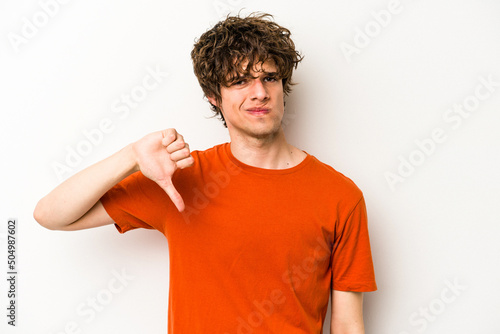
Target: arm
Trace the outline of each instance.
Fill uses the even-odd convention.
[[[331,328],[331,334],[364,334],[363,309],[363,292],[351,292],[332,290],[332,305]]]
[[[172,129],[150,134],[138,141],[127,146],[115,154],[81,171],[66,180],[38,202],[34,212],[34,218],[43,226],[52,230],[76,230],[112,224],[112,220],[106,212],[99,200],[105,192],[126,177],[136,171],[141,170],[143,174],[157,183],[165,190],[180,211],[184,210],[184,204],[181,197],[175,189],[171,181],[171,177],[177,168],[184,168],[192,165],[193,159],[190,155],[189,149],[182,136]]]

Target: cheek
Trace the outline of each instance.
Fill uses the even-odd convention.
[[[232,94],[226,95],[226,96],[223,100],[223,101],[222,105],[229,111],[235,110],[235,111],[239,109],[244,105],[245,101],[244,97],[239,94],[234,93]]]
[[[220,108],[224,111],[228,110],[229,107],[230,109],[229,99],[226,93],[225,95],[224,92],[221,92],[221,97]]]
[[[221,104],[222,110],[224,112],[225,118],[230,119],[232,119],[238,115],[239,104],[234,101],[231,97],[227,96],[225,97],[224,97]]]

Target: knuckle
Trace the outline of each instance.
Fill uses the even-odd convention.
[[[169,138],[176,138],[176,130],[174,128],[170,128],[166,130],[166,133]]]
[[[183,148],[181,151],[182,155],[185,157],[186,157],[190,156],[190,152],[188,148]]]

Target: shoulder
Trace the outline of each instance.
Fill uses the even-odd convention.
[[[340,197],[347,200],[357,203],[363,196],[362,191],[352,179],[325,162],[323,162],[314,156],[310,155],[311,162],[310,165],[310,169],[313,176],[311,181],[320,185],[326,193],[336,198]]]
[[[190,153],[194,160],[194,164],[190,167],[181,170],[177,170],[176,173],[177,175],[190,176],[195,176],[203,174],[208,172],[214,169],[218,169],[226,164],[225,152],[227,143],[223,143],[204,150],[194,150]]]
[[[199,173],[205,173],[211,170],[216,170],[222,168],[227,168],[229,161],[227,154],[227,147],[230,143],[223,143],[214,146],[210,148],[203,150],[194,150],[191,154],[194,159],[193,169],[191,166],[192,172]]]
[[[204,162],[220,159],[223,155],[226,149],[226,146],[230,144],[228,143],[221,143],[223,144],[218,144],[210,148],[203,150],[192,150],[191,154],[195,160],[195,161],[199,161]]]

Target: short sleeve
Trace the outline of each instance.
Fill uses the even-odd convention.
[[[344,291],[367,292],[377,290],[371,253],[368,229],[366,207],[365,202],[362,196],[355,206],[346,216],[343,221],[339,221],[335,230],[333,249],[331,256],[332,272],[332,289]]]
[[[130,230],[138,228],[156,229],[164,233],[165,218],[168,214],[169,208],[173,206],[168,196],[157,184],[146,177],[140,171],[132,174],[114,186],[103,195],[100,200],[106,211],[114,221],[116,227],[120,233],[124,233]]]

